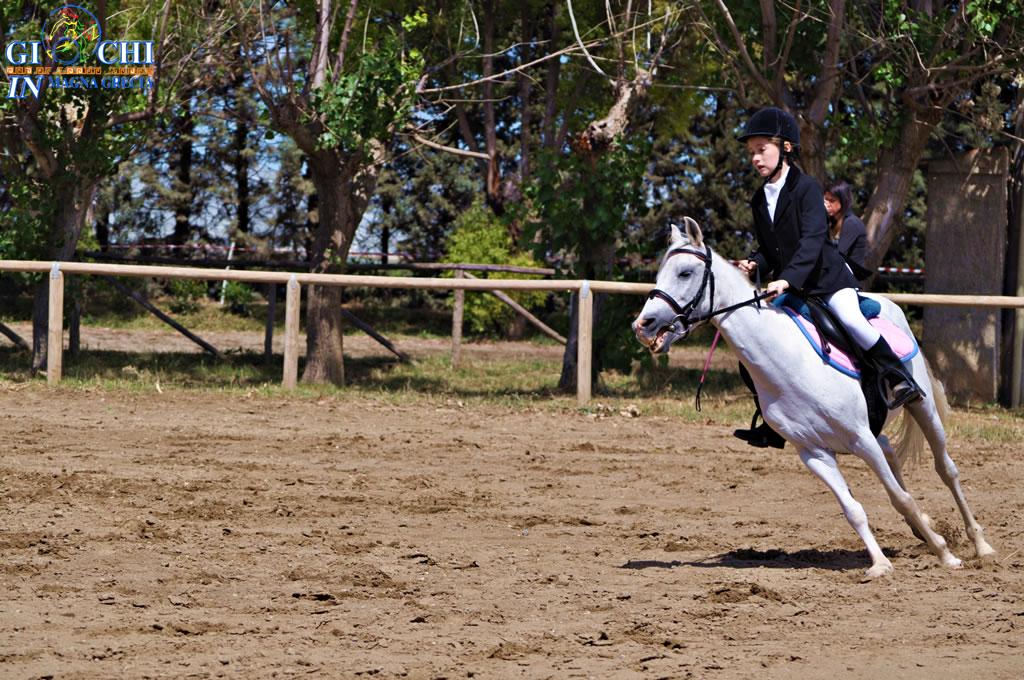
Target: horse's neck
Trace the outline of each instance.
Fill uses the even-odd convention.
[[[761,302],[760,309],[754,304],[742,306],[733,311],[714,317],[713,321],[738,357],[750,368],[759,364],[777,347],[783,335],[791,330],[787,326],[785,316],[772,309],[764,309],[771,303]],[[716,280],[716,296],[715,307],[719,309],[751,300],[757,291],[741,271],[719,258],[713,270]]]

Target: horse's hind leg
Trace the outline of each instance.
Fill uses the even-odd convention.
[[[902,465],[887,436],[881,434],[877,439],[878,443],[893,474],[900,486],[905,491],[909,491],[902,476]],[[925,543],[925,538],[917,529],[914,525],[908,522],[909,526],[916,538]],[[931,522],[930,518],[926,513],[922,512],[922,517],[927,524],[931,527]]]
[[[941,561],[946,566],[952,568],[960,568],[963,564],[949,549],[944,538],[931,529],[913,498],[898,482],[876,439],[868,433],[860,441],[859,445],[853,447],[851,452],[863,459],[875,473],[882,483],[893,505],[913,528],[916,528],[930,549]]]
[[[950,490],[961,513],[967,534],[974,544],[976,553],[979,558],[992,557],[996,552],[985,539],[983,529],[975,519],[968,505],[959,480],[959,471],[947,451],[945,433],[934,402],[929,398],[906,407],[922,429],[933,453],[935,469],[945,484]]]
[[[845,480],[838,467],[834,453],[822,450],[805,450],[800,451],[800,458],[809,470],[823,481],[835,495],[847,520],[860,537],[867,549],[873,564],[865,573],[865,580],[871,580],[890,574],[893,569],[891,562],[883,553],[872,533],[863,506],[853,497]]]

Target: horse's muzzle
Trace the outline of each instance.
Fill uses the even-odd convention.
[[[646,332],[653,320],[651,319],[643,319],[639,316],[631,325],[632,329],[637,340],[644,346],[649,348],[656,338],[653,337],[649,337]]]

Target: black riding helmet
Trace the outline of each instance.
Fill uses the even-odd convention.
[[[799,125],[793,116],[784,110],[774,107],[767,107],[759,110],[750,117],[745,126],[743,133],[737,138],[742,142],[754,136],[776,137],[789,142],[795,147],[799,147],[800,141]]]
[[[745,126],[742,134],[738,137],[739,141],[743,142],[752,137],[760,136],[779,139],[792,143],[792,151],[787,151],[784,144],[780,145],[781,151],[775,169],[763,180],[766,185],[782,168],[784,160],[797,158],[799,146],[799,126],[793,116],[787,112],[775,107],[767,107],[759,110],[750,117]]]

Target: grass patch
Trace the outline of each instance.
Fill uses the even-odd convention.
[[[446,355],[428,356],[411,365],[387,356],[345,357],[346,386],[300,385],[294,393],[281,388],[282,357],[276,354],[268,365],[260,353],[229,353],[222,359],[203,354],[179,352],[127,352],[85,349],[74,358],[65,353],[62,384],[66,386],[115,390],[148,391],[172,389],[223,391],[274,396],[320,397],[326,395],[364,396],[400,403],[459,401],[466,405],[490,405],[512,408],[570,409],[601,416],[635,406],[641,414],[680,417],[687,422],[713,422],[712,418],[745,421],[751,406],[745,388],[733,372],[710,370],[703,395],[704,413],[698,413],[692,405],[700,371],[678,368],[660,369],[656,375],[644,378],[607,371],[594,387],[592,404],[579,409],[575,395],[558,390],[561,358],[511,358],[489,357],[485,360],[465,360],[454,369]],[[14,382],[45,381],[45,373],[31,375],[27,354],[12,347],[0,347],[0,374]],[[300,360],[299,376],[304,367]]]
[[[982,441],[995,444],[1014,444],[1024,440],[1024,409],[1009,410],[996,406],[989,406],[981,408],[955,409],[947,426],[949,438],[955,441]]]
[[[745,426],[752,413],[752,401],[737,372],[718,369],[709,370],[702,395],[703,411],[696,411],[694,400],[700,376],[699,369],[669,367],[638,376],[606,371],[594,387],[591,404],[579,407],[575,395],[558,391],[561,363],[559,358],[510,358],[490,357],[485,360],[465,360],[455,369],[447,356],[429,356],[410,366],[388,356],[345,357],[347,383],[344,387],[300,384],[294,392],[281,387],[282,357],[276,354],[271,363],[265,363],[262,354],[245,352],[227,354],[224,359],[196,353],[87,350],[75,357],[65,354],[62,383],[65,387],[136,392],[192,390],[296,399],[343,398],[369,398],[392,404],[482,406],[582,413],[596,417],[658,416],[676,418],[683,424]],[[954,409],[946,430],[951,441],[1014,444],[1024,439],[1024,411],[990,406],[981,408]],[[45,382],[45,373],[30,374],[27,353],[11,347],[0,347],[0,376],[11,382]]]

